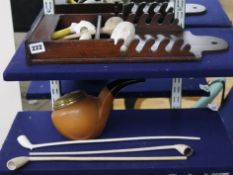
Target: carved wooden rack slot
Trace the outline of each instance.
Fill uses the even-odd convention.
[[[58,14],[74,14],[93,13],[116,13],[114,14],[123,13],[125,9],[126,8],[131,6],[133,7],[134,5],[141,6],[143,5],[141,4],[148,4],[148,5],[152,4],[156,4],[156,5],[159,10],[160,8],[163,9],[168,6],[169,0],[142,0],[144,1],[138,0],[131,0],[130,3],[125,4],[115,3],[103,3],[85,4],[81,3],[75,4],[71,4],[57,3],[55,6],[55,13]],[[171,9],[172,10],[174,10],[169,8],[169,13]]]
[[[177,61],[200,60],[203,52],[214,51],[220,51],[228,49],[228,44],[223,40],[219,38],[203,36],[196,36],[178,26],[178,21],[174,19],[174,15],[171,13],[165,15],[161,14],[143,14],[138,16],[137,14],[130,14],[126,17],[119,14],[118,15],[135,24],[136,32],[136,36],[129,46],[127,51],[123,52],[120,51],[123,41],[119,42],[115,45],[113,40],[108,36],[100,34],[100,39],[84,40],[52,40],[51,36],[53,32],[70,26],[72,22],[78,22],[82,20],[86,20],[97,26],[97,23],[100,22],[102,27],[107,19],[113,16],[112,14],[102,14],[102,20],[98,22],[98,16],[90,14],[80,15],[62,15],[42,16],[29,34],[25,43],[26,52],[28,63],[116,63],[131,62],[129,63],[144,62],[171,61]],[[32,53],[31,46],[43,47],[42,51]]]

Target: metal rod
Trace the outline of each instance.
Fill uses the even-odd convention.
[[[96,32],[95,39],[100,39],[100,33],[101,29],[102,17],[101,15],[98,15],[97,26]]]

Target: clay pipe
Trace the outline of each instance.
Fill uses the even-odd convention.
[[[183,160],[187,160],[187,157],[183,156],[175,156],[147,157],[32,157],[20,156],[22,157],[17,157],[13,158],[7,162],[7,168],[10,170],[16,170],[22,167],[28,163],[31,162],[40,161],[38,162],[45,161],[78,161],[82,162],[86,161],[91,162],[95,162],[99,161],[104,162],[111,162],[134,161],[166,161]]]
[[[135,37],[135,27],[133,23],[126,21],[122,22],[121,22],[116,26],[111,35],[111,39],[115,40],[114,41],[115,46],[119,41],[119,40],[123,40],[124,42],[120,49],[121,53],[122,52],[128,51],[127,50],[130,44]]]
[[[76,4],[78,3],[74,0],[67,0],[67,3],[70,4]]]
[[[73,35],[78,38],[82,38],[83,37],[80,35],[84,34],[89,33],[89,35],[94,35],[96,33],[96,29],[94,25],[88,21],[82,20],[78,23],[73,23],[67,28],[57,31],[53,33],[51,38],[54,40],[60,39],[66,37],[64,38],[68,37],[67,38],[72,36],[72,38],[74,37]],[[72,35],[70,34],[74,34]],[[84,38],[86,38],[85,36]],[[83,30],[84,29],[86,30]]]
[[[54,142],[38,144],[32,144],[28,138],[24,135],[20,135],[17,139],[18,143],[23,147],[27,149],[33,150],[34,149],[47,147],[58,146],[66,145],[81,144],[101,143],[105,143],[124,142],[133,141],[152,140],[192,140],[200,140],[200,137],[196,137],[178,136],[150,136],[132,137],[117,138],[103,139],[96,139],[84,140],[70,141]]]
[[[121,17],[115,16],[110,18],[105,22],[103,29],[102,27],[101,32],[102,33],[106,34],[111,35],[113,31],[120,22],[123,22],[123,19]]]
[[[54,104],[54,110],[52,113],[52,122],[59,133],[67,138],[75,140],[93,139],[99,137],[102,133],[106,125],[108,118],[110,112],[111,112],[113,105],[113,101],[116,94],[123,88],[127,86],[135,83],[144,82],[144,80],[116,80],[103,87],[98,96],[89,95],[83,91],[75,91],[71,93],[65,95],[58,99]]]
[[[105,150],[87,151],[69,152],[32,152],[28,154],[31,156],[58,156],[77,155],[88,155],[105,154],[120,153],[139,152],[151,151],[170,150],[174,150],[178,151],[181,155],[188,157],[189,157],[193,154],[193,150],[190,146],[182,144],[177,144],[175,145],[156,146],[150,147],[145,147],[131,148],[121,149]]]
[[[88,28],[86,27],[84,27],[80,29],[80,36],[79,40],[88,40],[92,39],[92,35]]]
[[[119,17],[115,16],[110,18],[105,22],[105,23],[103,28],[101,28],[100,33],[102,34],[106,34],[111,35],[113,31],[119,23],[123,21],[123,19]],[[65,40],[71,39],[75,39],[79,38],[79,34],[71,34],[73,35],[69,35],[62,38],[63,39],[67,39]],[[100,20],[102,20],[98,18],[98,22]],[[98,38],[100,37],[96,38],[96,39],[100,39]],[[97,28],[98,30],[98,27]]]

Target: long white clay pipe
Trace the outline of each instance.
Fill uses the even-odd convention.
[[[201,140],[201,138],[200,137],[196,137],[178,136],[149,136],[131,137],[118,138],[102,139],[96,139],[84,140],[68,141],[56,142],[37,144],[32,144],[29,140],[25,135],[20,135],[17,139],[18,143],[23,147],[32,150],[37,148],[48,147],[65,145],[80,144],[99,143],[103,143],[124,142],[131,141],[150,140],[170,140],[168,139],[175,140]]]
[[[187,157],[183,156],[176,156],[158,157],[27,157],[21,156],[23,157],[17,157],[12,159],[7,162],[7,168],[10,170],[15,170],[22,167],[31,161],[105,161],[103,162],[112,161],[162,161],[181,160],[187,160]]]
[[[158,146],[148,147],[131,148],[123,149],[119,149],[105,150],[87,151],[69,152],[32,152],[28,154],[31,156],[57,156],[78,155],[86,155],[101,154],[105,154],[120,153],[139,152],[149,151],[168,150],[177,150],[180,154],[188,157],[192,155],[193,153],[193,149],[187,145],[181,144],[177,144],[175,145]]]

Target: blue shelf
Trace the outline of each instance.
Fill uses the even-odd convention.
[[[204,6],[208,9],[207,10],[205,14],[188,16],[186,18],[186,27],[231,27],[232,25],[232,23],[227,16],[220,3],[219,0],[188,0],[185,2],[190,3],[199,4]]]
[[[126,78],[162,78],[183,77],[181,78],[190,77],[227,76],[233,76],[233,61],[232,57],[233,53],[233,42],[232,38],[233,34],[233,29],[213,28],[192,28],[191,30],[194,34],[201,35],[209,35],[224,38],[229,44],[229,50],[223,52],[209,53],[203,56],[202,60],[194,62],[180,62],[146,63],[110,64],[68,64],[64,65],[60,64],[34,65],[27,65],[25,56],[24,45],[22,44],[9,64],[4,73],[4,79],[7,81],[41,80],[93,80]]]
[[[220,109],[220,113],[223,121],[226,127],[226,128],[230,135],[230,137],[233,143],[233,114],[232,116],[233,110],[233,88],[232,88],[227,97],[222,105]]]
[[[182,143],[192,146],[196,153],[186,161],[146,162],[102,163],[76,162],[69,162],[31,163],[16,172],[10,172],[6,167],[6,162],[11,158],[18,156],[28,155],[28,151],[20,147],[16,140],[18,135],[25,134],[35,143],[65,140],[55,129],[52,125],[50,117],[52,112],[24,112],[18,113],[6,140],[0,153],[0,175],[18,174],[25,175],[31,174],[36,175],[42,175],[46,174],[55,175],[65,175],[82,174],[103,175],[108,174],[115,175],[119,174],[126,175],[146,175],[153,174],[157,175],[178,174],[187,174],[222,173],[224,172],[233,173],[233,149],[232,144],[223,124],[224,122],[232,140],[233,138],[233,128],[230,126],[233,121],[231,117],[233,102],[233,92],[231,92],[219,113],[204,109],[160,110],[143,110],[139,111],[135,110],[115,111],[112,112],[102,138],[135,136],[144,135],[192,135],[201,137],[202,141],[183,141]],[[81,89],[83,85],[75,81],[64,81],[65,80],[99,80],[107,79],[126,78],[161,78],[184,77],[227,76],[233,76],[233,40],[231,39],[233,35],[233,29],[220,27],[230,27],[231,23],[217,0],[212,1],[204,0],[189,0],[189,2],[197,3],[205,5],[209,10],[206,14],[198,16],[191,16],[187,18],[188,25],[192,27],[198,27],[199,25],[204,28],[194,28],[190,30],[195,34],[204,35],[211,35],[224,38],[229,42],[230,49],[225,52],[206,54],[201,61],[197,62],[157,63],[123,64],[102,64],[70,65],[26,65],[25,58],[24,45],[22,44],[9,64],[4,73],[4,80],[9,81],[38,80],[63,80],[64,91],[65,93],[77,87]],[[147,80],[154,82],[144,86],[138,85],[138,88],[131,87],[127,87],[122,94],[129,93],[140,96],[139,91],[148,96],[153,95],[151,89],[155,90],[154,95],[168,94],[170,90],[168,82],[172,82],[168,79],[158,80]],[[137,142],[100,145],[101,144],[90,145],[70,146],[69,150],[109,149],[130,147],[173,144],[181,142],[174,141],[165,141]],[[44,82],[37,81],[31,84],[28,95],[49,97],[48,81]],[[191,94],[188,90],[196,93],[201,91],[197,87],[201,79],[192,79],[193,85],[188,78],[184,80],[184,95],[187,86],[187,94]],[[137,153],[138,156],[146,155],[147,156],[176,155],[175,152],[169,151],[164,152],[151,153]],[[68,147],[62,147],[58,148],[54,148],[42,149],[45,151],[67,151]],[[167,83],[158,82],[160,81],[166,81]],[[211,29],[206,27],[216,27]]]
[[[149,79],[144,83],[140,83],[136,84],[126,87],[121,91],[117,97],[122,98],[122,97],[126,98],[135,97],[171,97],[171,89],[172,83],[171,85],[172,79]],[[97,95],[107,82],[108,81],[79,81],[65,80],[61,82],[62,94],[70,93],[69,92],[77,90],[85,90],[88,94]],[[34,81],[30,83],[30,84],[26,94],[26,99],[51,99],[50,92],[50,86],[49,81]],[[183,90],[182,92],[183,96],[208,96],[209,93],[200,89],[199,86],[201,84],[206,85],[207,81],[203,78],[184,78],[183,81]]]
[[[120,162],[116,163],[112,162],[68,162],[45,162],[41,163],[37,162],[30,163],[16,172],[10,172],[5,165],[8,160],[14,157],[19,156],[28,155],[29,150],[20,147],[16,140],[17,136],[25,133],[33,143],[37,143],[66,140],[56,132],[50,120],[51,112],[23,112],[18,114],[14,122],[6,140],[0,153],[0,175],[19,174],[23,175],[30,174],[39,175],[50,174],[63,175],[84,174],[103,175],[107,174],[136,175],[142,174],[146,175],[153,174],[157,175],[174,174],[186,174],[190,173],[195,174],[226,172],[233,173],[233,147],[224,127],[218,112],[214,112],[207,109],[189,109],[185,110],[143,110],[139,111],[135,110],[113,111],[110,116],[107,126],[101,138],[137,136],[160,135],[177,135],[198,136],[202,137],[201,141],[180,141],[174,140],[130,142],[107,144],[80,145],[66,146],[62,147],[41,149],[40,151],[65,151],[103,149],[109,149],[158,145],[175,144],[181,143],[190,145],[195,150],[195,154],[186,161],[139,162]],[[174,151],[159,151],[157,152],[150,152],[123,154],[125,156],[157,156],[180,155]]]

